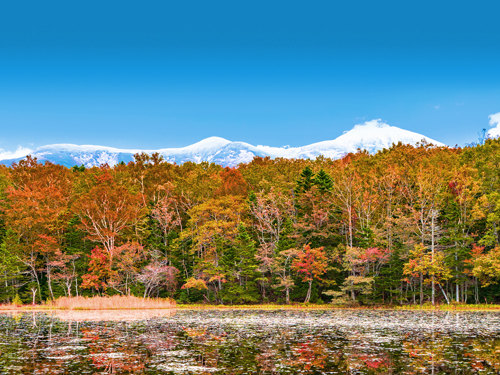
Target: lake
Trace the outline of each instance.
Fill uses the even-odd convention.
[[[0,374],[268,374],[498,374],[500,370],[500,312],[435,312],[348,310],[309,311],[205,310],[161,310],[121,311],[56,311],[46,312],[0,313]]]

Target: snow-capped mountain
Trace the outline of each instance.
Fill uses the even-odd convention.
[[[315,158],[321,155],[331,158],[338,158],[347,153],[354,152],[358,149],[364,149],[372,153],[385,148],[389,148],[393,143],[414,144],[424,141],[439,146],[445,145],[422,135],[383,123],[381,120],[372,120],[356,126],[334,140],[321,142],[301,147],[273,147],[260,145],[256,146],[243,142],[232,142],[219,137],[211,137],[189,146],[180,148],[168,148],[157,150],[126,150],[100,146],[82,146],[67,144],[61,144],[45,146],[33,150],[30,154],[42,162],[46,160],[69,167],[76,165],[83,165],[90,167],[105,164],[112,166],[122,161],[126,163],[133,160],[133,155],[139,152],[151,153],[156,152],[160,153],[168,162],[180,164],[189,161],[197,162],[206,161],[226,166],[233,166],[246,162],[250,162],[254,156],[269,156],[273,158],[281,157],[288,158]],[[22,158],[0,160],[2,164],[9,165],[22,159]]]

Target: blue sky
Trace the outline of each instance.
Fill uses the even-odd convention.
[[[496,18],[500,7],[492,1],[458,2],[291,1],[213,2],[191,0],[182,2],[120,1],[50,2],[20,1],[2,4],[0,10],[0,149],[13,152],[19,146],[32,148],[53,143],[97,144],[115,147],[151,149],[184,146],[213,135],[254,144],[298,146],[335,138],[356,124],[379,118],[391,125],[417,132],[451,145],[475,141],[481,128],[490,128],[488,116],[500,112],[500,29]]]

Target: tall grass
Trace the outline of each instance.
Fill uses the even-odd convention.
[[[59,309],[67,309],[72,310],[76,309],[83,310],[100,310],[123,309],[157,309],[174,308],[176,304],[174,300],[168,298],[164,299],[160,298],[141,298],[133,296],[124,296],[116,295],[109,297],[102,297],[98,296],[90,297],[61,297],[52,302],[48,303],[54,308]]]

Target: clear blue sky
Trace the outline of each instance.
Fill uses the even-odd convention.
[[[97,144],[117,147],[150,149],[183,146],[213,135],[256,144],[297,146],[334,138],[365,120],[380,118],[389,124],[418,132],[451,145],[474,141],[480,128],[488,128],[488,115],[500,112],[500,28],[498,22],[500,3],[493,1],[458,2],[454,1],[264,1],[80,1],[19,1],[3,2],[0,8],[0,149],[12,151],[21,145],[32,148],[53,143]]]

